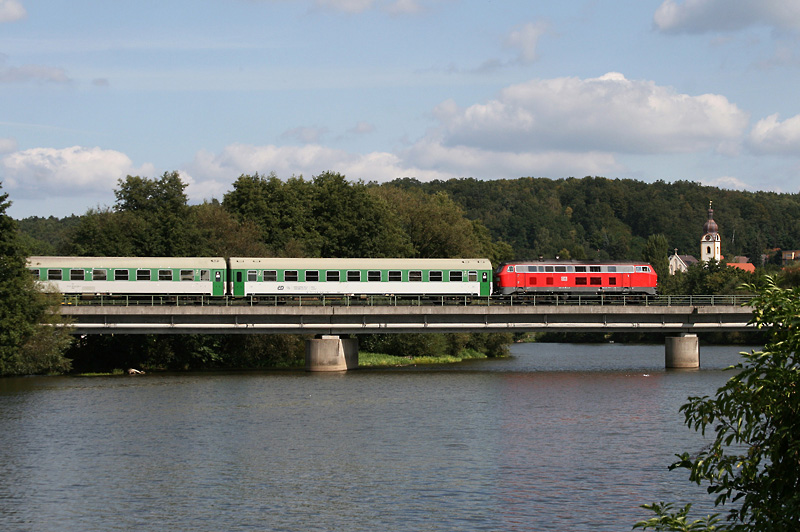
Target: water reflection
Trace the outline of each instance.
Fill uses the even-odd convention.
[[[291,372],[247,374],[77,378],[0,379],[0,530],[377,530],[625,530],[645,515],[638,505],[656,500],[702,500],[680,472],[666,472],[674,453],[701,445],[698,436],[685,430],[677,408],[689,394],[710,393],[728,377],[720,369],[736,361],[738,348],[703,348],[700,371],[676,372],[663,370],[663,346],[514,345],[514,359],[467,363],[456,367],[365,370],[332,376]]]

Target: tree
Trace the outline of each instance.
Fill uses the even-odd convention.
[[[715,434],[714,440],[697,454],[682,453],[671,467],[689,470],[690,480],[698,484],[706,484],[708,492],[716,495],[715,506],[735,505],[727,514],[727,527],[697,524],[692,530],[713,530],[786,532],[800,530],[800,357],[800,288],[781,289],[772,277],[766,277],[760,286],[746,287],[758,293],[750,303],[754,307],[753,322],[759,329],[770,329],[770,336],[763,350],[742,354],[743,360],[732,368],[738,372],[718,389],[714,397],[692,397],[681,407],[687,426],[704,434],[708,431]],[[646,506],[657,514],[651,519],[637,523],[635,527],[659,530],[687,530],[677,525],[670,505],[655,504]]]
[[[26,258],[20,240],[16,222],[5,213],[10,204],[7,193],[0,193],[0,375],[13,375],[54,372],[69,370],[69,362],[61,354],[71,339],[65,329],[54,326],[57,321],[57,303],[37,289],[26,265]]]
[[[648,237],[642,256],[642,260],[646,261],[652,265],[658,277],[659,281],[663,281],[669,273],[668,244],[666,237],[662,234],[655,234]]]

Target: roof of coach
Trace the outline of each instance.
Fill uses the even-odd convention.
[[[58,256],[34,256],[27,259],[28,268],[170,268],[197,268],[220,269],[226,267],[225,259],[220,257],[80,257]]]
[[[387,258],[249,258],[232,257],[229,261],[232,269],[298,269],[303,270],[312,269],[394,269],[459,270],[463,269],[486,270],[492,270],[491,262],[487,259],[455,259]]]

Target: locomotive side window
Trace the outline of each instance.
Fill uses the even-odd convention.
[[[94,281],[106,281],[107,279],[107,274],[106,270],[100,269],[94,269],[92,273],[92,277]]]
[[[200,280],[203,281],[210,281],[210,270],[201,270],[200,273]]]
[[[417,270],[415,271],[409,271],[409,281],[412,282],[421,282],[422,280],[422,271]]]
[[[614,276],[610,276],[609,278],[609,282],[608,284],[613,286],[617,284],[617,278]]]
[[[351,271],[347,271],[347,281],[354,282],[360,282],[361,280],[361,272],[356,270],[349,270]]]
[[[586,272],[586,266],[576,266],[575,269],[575,271],[579,273]]]
[[[70,280],[73,281],[81,281],[85,280],[85,275],[83,270],[81,269],[71,269],[70,272]]]
[[[158,280],[161,281],[172,281],[173,279],[173,274],[172,270],[164,269],[162,269],[158,271]]]
[[[602,284],[601,277],[590,277],[590,284],[594,286],[601,286]]]
[[[319,281],[319,271],[315,270],[308,270],[305,274],[305,280],[308,282],[315,282]]]
[[[190,270],[180,270],[180,281],[194,281],[194,274],[193,270],[188,269]],[[239,282],[241,282],[241,273],[239,276]]]
[[[580,286],[584,286],[587,285],[587,278],[585,277],[576,277],[575,280],[575,284]]]
[[[48,280],[53,281],[53,280],[60,281],[62,280],[62,271],[59,269],[48,269]]]
[[[461,271],[450,271],[449,274],[449,281],[452,282],[461,282],[463,279],[463,272]]]
[[[151,279],[151,274],[150,270],[146,269],[137,269],[136,274],[136,280],[139,281],[150,281]]]
[[[397,271],[389,271],[388,274],[388,280],[391,282],[399,282],[402,280],[402,276],[401,271],[395,270]]]
[[[326,271],[326,281],[333,282],[338,282],[340,277],[340,273],[341,272],[333,270],[335,271],[328,270],[330,271]]]
[[[277,282],[277,270],[264,270],[262,273],[262,278],[264,282]],[[307,275],[311,272],[306,272],[306,280],[309,280]]]
[[[371,282],[380,282],[381,280],[381,272],[378,270],[374,270],[372,271],[368,271],[368,281]]]
[[[298,281],[298,271],[296,270],[286,270],[284,273],[284,281],[287,282],[294,282]],[[337,276],[337,281],[338,279],[338,274]]]
[[[554,271],[554,267],[552,266],[545,266],[545,272],[552,272]]]
[[[615,273],[617,270],[616,266],[608,266],[607,269],[608,272]]]
[[[601,267],[599,266],[590,266],[589,269],[590,272],[597,272],[597,273],[601,272]]]
[[[257,280],[257,271],[255,270],[248,270],[247,275],[247,282],[256,282]]]
[[[568,270],[566,270],[566,266],[556,266],[555,268],[555,272],[560,272],[564,273]]]
[[[114,270],[114,280],[117,281],[127,281],[129,278],[129,273],[127,269],[118,269]]]
[[[553,285],[554,283],[554,279],[552,276],[548,276],[546,279],[546,284],[549,285]]]
[[[430,271],[429,274],[429,281],[435,282],[440,281],[444,280],[443,279],[442,271]],[[514,267],[509,267],[512,268]]]

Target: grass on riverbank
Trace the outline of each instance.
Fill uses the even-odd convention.
[[[364,352],[359,352],[359,367],[394,367],[416,365],[428,365],[457,363],[467,360],[480,359],[484,359],[488,358],[485,354],[471,349],[464,349],[456,356],[444,355],[446,356],[432,356],[416,357],[394,356],[380,353]]]

